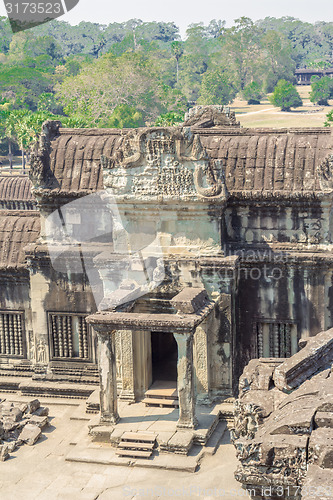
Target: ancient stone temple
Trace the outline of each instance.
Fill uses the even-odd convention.
[[[145,397],[153,384],[162,383],[178,389],[179,427],[192,428],[196,426],[195,404],[222,400],[236,394],[239,377],[245,365],[253,358],[287,358],[297,352],[299,340],[333,327],[333,261],[331,251],[333,243],[333,141],[331,129],[325,128],[279,129],[242,129],[230,110],[220,107],[196,108],[190,111],[182,127],[122,130],[62,128],[58,122],[45,122],[32,162],[30,178],[3,176],[0,180],[0,277],[0,383],[30,394],[49,392],[75,396],[91,394],[100,379],[102,420],[113,423],[118,420],[117,400],[136,402]]]

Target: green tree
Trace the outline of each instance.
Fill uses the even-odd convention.
[[[0,140],[6,142],[8,147],[8,156],[10,168],[11,170],[13,165],[13,160],[12,149],[13,145],[16,141],[15,126],[15,119],[13,119],[11,106],[9,103],[5,103],[2,105],[0,105]]]
[[[329,106],[328,99],[333,98],[333,80],[328,76],[320,78],[313,79],[311,83],[310,101],[317,104],[322,105]]]
[[[125,104],[119,104],[115,109],[110,117],[108,124],[109,128],[134,128],[144,126],[143,118],[141,113],[133,107],[129,106]]]
[[[243,98],[247,100],[248,104],[260,104],[261,98],[262,100],[264,93],[263,95],[262,86],[257,82],[252,82],[246,86],[243,91]]]
[[[291,43],[283,34],[273,30],[268,30],[261,38],[262,65],[260,69],[261,75],[261,79],[264,83],[265,89],[268,92],[272,92],[277,83],[281,78],[294,83],[295,75],[296,64],[292,57]]]
[[[163,85],[159,78],[158,72],[152,61],[137,53],[124,53],[118,58],[110,54],[102,56],[92,64],[85,65],[77,76],[65,78],[63,82],[56,86],[56,98],[63,104],[66,115],[85,118],[95,126],[108,126],[110,116],[119,105],[126,105],[135,109],[142,114],[143,120],[155,120],[160,113],[168,111],[163,100],[165,94]]]
[[[280,107],[282,111],[289,111],[292,107],[294,108],[302,106],[302,100],[298,92],[294,86],[290,83],[285,80],[280,80],[275,88],[273,93],[270,98],[270,102],[276,107]]]
[[[16,67],[8,66],[0,67],[0,96],[13,104],[17,108],[25,107],[35,111],[37,108],[37,104],[39,96],[42,92],[47,92],[52,84],[49,78],[42,72],[33,68]]]
[[[54,94],[49,92],[44,92],[39,95],[39,97],[37,107],[37,111],[41,113],[47,113],[58,114],[61,109],[58,103],[57,102]]]
[[[169,113],[162,114],[158,117],[155,123],[155,126],[166,127],[172,126],[176,126],[182,124],[184,121],[184,114],[182,114],[175,112],[167,112]]]
[[[326,120],[324,124],[327,127],[329,127],[333,125],[333,110],[331,110],[326,116]]]
[[[237,91],[228,77],[227,74],[218,69],[214,69],[206,72],[203,77],[199,95],[198,104],[207,105],[224,105],[229,103],[233,101],[237,93]]]
[[[231,68],[234,72],[237,80],[235,83],[239,90],[243,90],[247,84],[251,82],[251,80],[256,79],[257,73],[260,66],[261,55],[260,48],[260,38],[262,31],[254,24],[252,20],[246,17],[243,17],[235,20],[235,25],[231,28],[225,30],[221,39],[223,52],[227,57]]]

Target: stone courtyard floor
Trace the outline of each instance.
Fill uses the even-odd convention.
[[[152,499],[177,498],[212,500],[219,497],[228,500],[239,498],[250,498],[234,479],[233,474],[237,466],[234,449],[230,442],[229,433],[225,433],[215,455],[205,456],[197,472],[174,471],[161,469],[139,468],[88,463],[81,463],[66,461],[74,447],[88,431],[84,403],[80,400],[40,397],[41,405],[49,407],[50,426],[43,431],[43,436],[34,447],[25,445],[12,454],[9,460],[0,463],[0,500],[93,500]],[[0,398],[9,401],[31,401],[32,397],[20,397],[14,394],[0,393]]]

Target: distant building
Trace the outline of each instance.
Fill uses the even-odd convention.
[[[321,69],[301,68],[302,69],[297,69],[295,73],[296,74],[297,82],[298,85],[310,85],[312,76],[317,76],[321,77],[325,76],[329,76],[333,79],[333,68]]]

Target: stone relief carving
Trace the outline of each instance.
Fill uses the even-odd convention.
[[[333,189],[333,154],[330,154],[322,163],[318,168],[318,172],[320,188],[324,191],[332,191]]]
[[[219,161],[211,161],[200,141],[200,137],[191,133],[189,129],[150,128],[128,132],[124,137],[121,145],[117,152],[111,157],[102,156],[101,161],[104,173],[104,184],[106,188],[111,188],[116,196],[126,195],[126,197],[150,199],[158,197],[164,199],[195,199],[200,198],[225,201],[226,191],[223,173],[223,164]]]
[[[40,340],[37,347],[37,363],[43,364],[47,364],[46,343],[42,340]]]
[[[36,360],[36,345],[34,336],[33,331],[29,331],[29,357],[30,361],[35,362]]]

